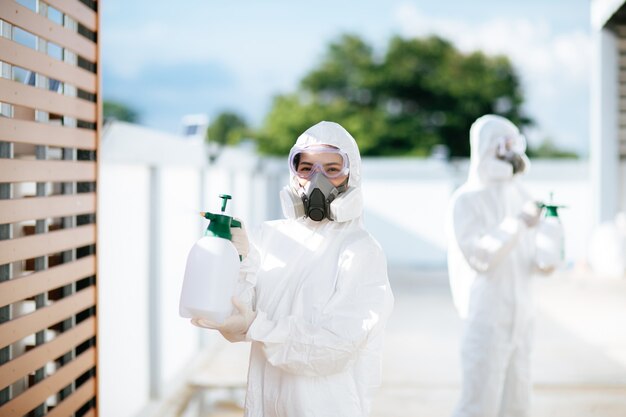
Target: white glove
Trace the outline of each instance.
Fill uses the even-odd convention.
[[[523,206],[518,216],[528,227],[535,227],[539,222],[542,210],[542,204],[538,202],[530,200],[526,202]]]
[[[216,323],[207,319],[197,318],[192,319],[191,323],[196,326],[205,328],[218,330],[225,338],[231,342],[237,342],[245,340],[245,336],[250,326],[256,317],[256,312],[252,310],[249,306],[235,297],[233,297],[231,301],[237,310],[237,313],[230,316],[221,324]]]
[[[547,275],[551,275],[556,269],[556,267],[554,266],[546,266],[548,267],[539,268],[539,270],[542,274]]]
[[[231,241],[237,250],[237,251],[242,258],[243,259],[247,257],[249,250],[249,242],[247,234],[244,223],[239,219],[234,219],[240,222],[241,227],[231,227]]]

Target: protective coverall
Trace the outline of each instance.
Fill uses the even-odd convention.
[[[369,414],[372,391],[381,383],[381,354],[384,327],[393,307],[393,298],[387,275],[386,258],[380,246],[364,228],[361,219],[363,205],[353,198],[341,217],[350,219],[342,222],[328,220],[314,221],[306,217],[292,218],[264,223],[256,239],[251,239],[252,247],[241,268],[241,298],[251,303],[256,311],[256,316],[245,337],[252,342],[245,410],[246,417],[363,417]],[[357,144],[349,133],[336,123],[322,122],[309,129],[298,138],[296,145],[301,146],[325,144],[339,148],[349,156],[349,171],[348,190],[360,194],[361,178],[361,163]],[[340,203],[341,195],[335,200]]]
[[[529,415],[531,386],[530,363],[532,324],[531,276],[537,269],[535,260],[536,250],[534,228],[529,228],[520,213],[531,198],[517,175],[513,175],[509,165],[495,156],[498,144],[503,137],[519,137],[519,130],[507,119],[493,115],[487,115],[478,119],[470,128],[471,159],[468,180],[453,195],[449,219],[449,239],[448,268],[453,299],[461,317],[465,319],[465,330],[461,348],[462,370],[462,395],[453,417],[520,417]]]

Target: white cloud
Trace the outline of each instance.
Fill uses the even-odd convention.
[[[480,49],[490,54],[504,54],[509,56],[524,76],[558,77],[574,83],[586,82],[589,70],[588,66],[591,42],[588,34],[578,31],[558,35],[554,35],[547,20],[539,18],[532,20],[522,18],[514,19],[498,18],[482,23],[472,24],[462,20],[434,18],[421,13],[414,4],[405,3],[396,9],[396,18],[404,35],[409,36],[422,36],[432,34],[437,34],[454,42],[460,50],[467,52]]]
[[[550,23],[539,15],[536,19],[522,18],[496,18],[482,22],[471,23],[465,20],[429,16],[421,12],[414,4],[404,3],[395,10],[395,17],[403,36],[417,37],[435,34],[450,40],[463,52],[481,50],[489,54],[503,54],[508,56],[517,70],[525,90],[528,110],[539,123],[544,135],[550,135],[567,145],[579,147],[586,138],[586,131],[580,133],[579,137],[573,140],[570,134],[567,138],[558,138],[559,124],[569,123],[565,117],[558,121],[559,110],[564,114],[563,107],[567,106],[582,107],[586,106],[591,48],[590,35],[580,30],[556,34],[552,31]],[[580,95],[579,99],[565,103],[565,96],[571,99],[572,91],[578,91]],[[579,121],[580,129],[585,130],[586,121]]]

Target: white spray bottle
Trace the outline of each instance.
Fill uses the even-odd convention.
[[[204,236],[194,244],[189,253],[187,260],[179,307],[180,316],[188,318],[204,318],[220,324],[230,316],[233,308],[231,299],[234,294],[239,277],[240,257],[236,249],[230,240],[232,236],[230,231],[231,227],[241,227],[241,223],[231,217],[224,214],[227,202],[232,197],[228,195],[219,195],[223,200],[221,210],[222,214],[215,214],[208,212],[199,213],[210,221]]]
[[[536,260],[540,269],[544,269],[559,268],[564,263],[564,233],[562,225],[558,215],[558,209],[565,207],[553,204],[553,196],[550,192],[550,203],[542,205],[546,210],[545,217],[538,226],[536,238],[537,251]]]

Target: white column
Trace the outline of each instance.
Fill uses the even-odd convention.
[[[594,224],[613,219],[617,211],[619,190],[618,114],[618,94],[619,89],[618,70],[618,41],[616,33],[604,28],[593,33],[594,51],[591,84],[591,134],[590,155],[594,208]]]

